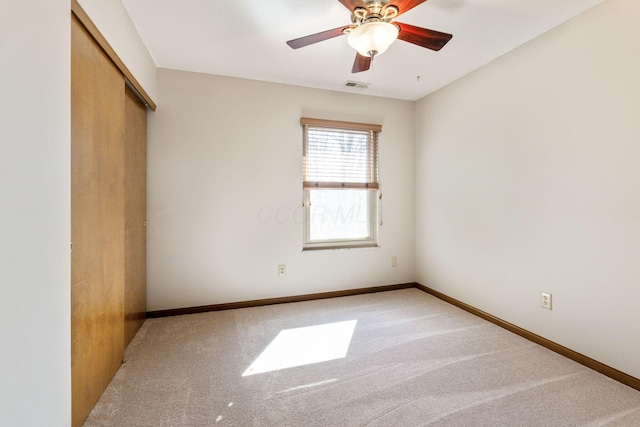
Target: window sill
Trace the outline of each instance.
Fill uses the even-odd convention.
[[[381,246],[374,243],[372,244],[361,245],[345,246],[338,245],[336,246],[324,246],[310,247],[306,247],[301,250],[304,252],[310,252],[324,250],[340,250],[361,249],[374,248],[378,248]]]

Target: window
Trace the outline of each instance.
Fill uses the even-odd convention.
[[[305,223],[304,242],[304,250],[364,247],[377,247],[378,215],[378,149],[377,136],[381,129],[380,125],[340,122],[301,118],[303,129],[303,180]]]

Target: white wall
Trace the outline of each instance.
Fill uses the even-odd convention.
[[[157,104],[157,92],[156,69],[154,62],[120,0],[78,0],[82,7],[108,42],[151,98]]]
[[[0,209],[0,361],[0,426],[69,426],[71,417],[70,386],[70,180],[69,176],[70,138],[70,2],[63,0],[37,0],[28,2],[13,0],[3,2],[0,17]]]
[[[640,57],[637,44],[640,39],[640,4],[635,0],[609,0],[419,102],[416,107],[417,138],[416,193],[416,278],[419,282],[636,377],[640,377],[640,171]],[[553,312],[539,308],[540,290],[553,293]]]
[[[412,282],[414,277],[414,168],[414,104],[409,102],[193,73],[160,69],[158,73],[159,108],[149,115],[148,142],[148,309],[153,310],[232,302]],[[380,230],[380,248],[302,252],[302,149],[301,116],[383,124],[380,136],[380,170],[383,193],[383,225]],[[287,272],[284,278],[277,277],[277,264],[286,264]],[[398,268],[390,268],[390,257],[398,256]]]

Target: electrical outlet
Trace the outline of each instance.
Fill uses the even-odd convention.
[[[541,292],[541,301],[540,303],[541,307],[547,309],[551,310],[552,308],[552,295],[551,293]]]
[[[391,259],[391,267],[397,267],[397,256],[392,256]]]
[[[286,265],[278,265],[278,276],[280,277],[284,277],[286,273]]]

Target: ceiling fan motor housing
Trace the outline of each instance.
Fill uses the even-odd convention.
[[[389,22],[399,14],[399,11],[397,7],[393,5],[386,6],[385,4],[378,2],[374,2],[366,6],[368,8],[361,7],[357,7],[353,10],[351,18],[353,23],[359,26],[365,23],[376,22]]]

